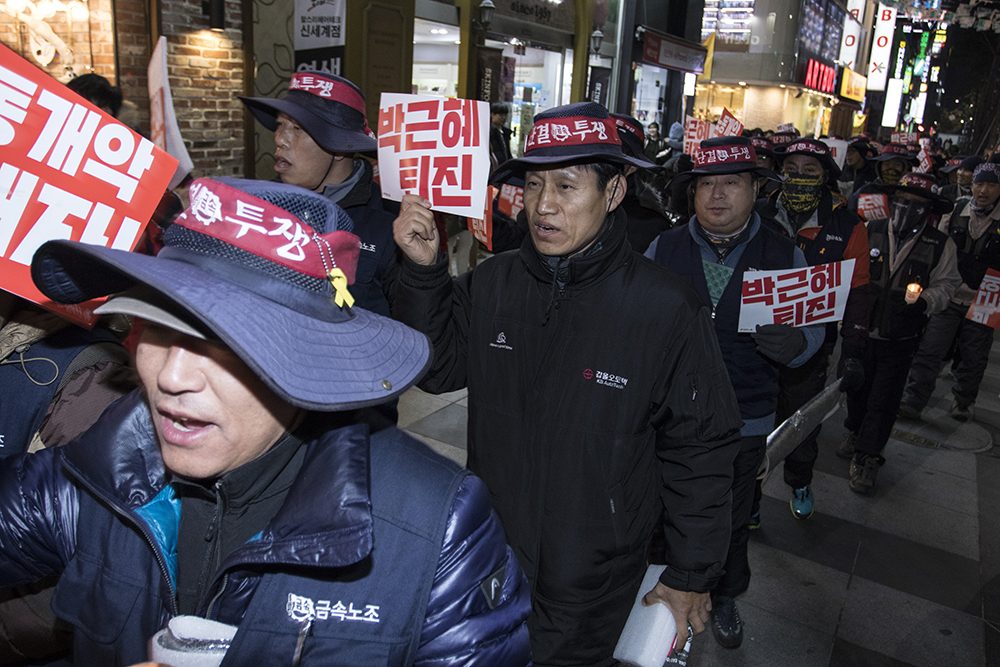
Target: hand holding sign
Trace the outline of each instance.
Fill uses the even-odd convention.
[[[431,202],[419,195],[407,194],[402,197],[400,216],[393,223],[394,239],[397,245],[410,260],[421,265],[432,265],[437,261],[440,244],[437,230],[431,209]]]
[[[742,296],[739,325],[739,332],[760,332],[758,325],[782,324],[796,327],[842,320],[851,284],[855,262],[853,258],[845,261],[801,268],[770,271],[746,271],[743,276]]]

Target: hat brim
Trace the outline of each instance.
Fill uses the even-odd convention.
[[[955,204],[945,197],[937,194],[932,193],[922,188],[912,186],[900,185],[893,186],[883,186],[890,196],[900,191],[909,193],[925,199],[929,201],[931,205],[933,213],[944,214],[952,211]]]
[[[696,168],[689,171],[679,173],[667,184],[667,188],[677,185],[683,184],[699,176],[707,176],[722,175],[740,173],[751,173],[755,175],[764,177],[770,180],[779,181],[783,180],[777,174],[770,170],[763,167],[757,166],[749,168],[732,168],[738,165],[712,165],[706,167]]]
[[[61,303],[75,303],[119,292],[141,283],[174,303],[228,346],[273,392],[292,405],[316,411],[343,411],[389,402],[419,380],[430,366],[432,346],[424,335],[400,323],[358,308],[347,309],[338,321],[322,321],[265,298],[234,283],[219,284],[220,278],[190,263],[117,250],[71,241],[52,241],[43,245],[34,256],[31,271],[36,285],[48,298]]]
[[[905,156],[897,154],[885,154],[883,153],[878,156],[870,159],[873,161],[878,162],[885,162],[894,159],[898,159],[908,163],[912,166],[919,166],[920,160],[915,156]]]
[[[807,151],[798,151],[790,152],[786,150],[781,153],[780,157],[782,160],[792,155],[802,155],[814,158],[818,160],[829,175],[829,181],[834,181],[838,180],[842,172],[841,168],[839,167],[830,155],[822,155]]]
[[[353,152],[368,153],[377,151],[377,140],[363,133],[332,124],[329,120],[323,119],[302,105],[288,99],[239,97],[263,126],[273,132],[277,129],[277,113],[284,113],[299,123],[322,148],[329,152]]]
[[[644,158],[634,158],[623,153],[596,152],[591,154],[579,155],[544,155],[510,159],[501,164],[490,176],[490,185],[499,185],[505,183],[512,177],[523,177],[526,172],[534,168],[539,169],[549,168],[561,164],[568,166],[599,162],[618,164],[624,166],[634,166],[640,169],[654,170],[657,166]]]

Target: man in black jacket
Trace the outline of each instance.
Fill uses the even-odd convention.
[[[995,329],[965,317],[989,268],[1000,271],[1000,163],[986,162],[977,166],[972,183],[972,198],[959,200],[953,213],[941,226],[956,244],[959,270],[963,280],[945,310],[931,317],[910,370],[909,379],[899,410],[899,416],[918,420],[932,393],[942,361],[957,337],[961,360],[956,371],[956,381],[952,388],[951,416],[958,421],[967,421],[970,416],[969,408],[974,403],[989,360]]]
[[[700,632],[708,618],[709,593],[721,575],[730,535],[730,491],[740,420],[707,307],[679,278],[633,252],[625,240],[625,219],[619,206],[625,191],[623,167],[644,165],[623,153],[615,125],[603,106],[581,102],[537,114],[523,158],[509,161],[493,174],[498,183],[515,174],[524,174],[524,204],[530,233],[519,250],[500,254],[452,282],[440,253],[428,201],[406,195],[394,233],[404,254],[393,315],[432,337],[435,361],[422,387],[436,393],[469,387],[469,468],[484,478],[509,538],[531,584],[533,608],[529,623],[535,665],[611,665],[613,651],[646,569],[646,551],[656,521],[664,515],[668,566],[644,602],[668,604],[677,622],[678,644],[683,646],[689,623]]]
[[[961,198],[973,197],[972,188],[974,172],[978,166],[984,162],[983,158],[976,156],[959,158],[949,161],[948,165],[939,170],[943,173],[947,174],[950,180],[951,173],[956,172],[954,181],[941,187],[938,192],[943,196],[954,202]]]

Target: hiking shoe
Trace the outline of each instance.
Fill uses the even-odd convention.
[[[884,464],[885,460],[882,456],[870,456],[857,451],[851,463],[849,485],[851,490],[859,494],[869,496],[873,495],[876,480],[879,468]]]
[[[853,458],[856,448],[856,444],[858,437],[857,433],[853,432],[848,432],[843,441],[836,451],[837,456],[841,458],[848,459]]]
[[[910,420],[916,421],[920,420],[922,411],[902,401],[899,406],[897,413],[898,417]]]
[[[733,597],[725,596],[720,596],[713,599],[711,615],[713,633],[719,644],[725,648],[732,649],[738,648],[741,644],[743,639],[742,623]]]
[[[793,516],[797,519],[809,519],[814,510],[814,500],[810,484],[798,489],[793,489],[793,494],[790,501],[790,505]]]
[[[755,530],[760,529],[761,525],[760,513],[759,511],[752,514],[749,521],[748,526],[749,530]]]
[[[961,422],[967,422],[970,418],[970,413],[969,406],[961,405],[956,399],[951,406],[950,415],[954,420]]]

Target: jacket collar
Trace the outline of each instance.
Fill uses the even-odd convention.
[[[600,280],[620,265],[626,262],[631,252],[631,247],[626,238],[626,229],[627,217],[620,205],[610,216],[610,228],[598,238],[603,247],[595,251],[580,253],[569,258],[566,267],[566,290],[582,289]],[[553,276],[545,256],[538,252],[534,245],[529,231],[523,241],[519,252],[522,260],[530,273],[539,281],[547,284],[552,282]]]
[[[369,442],[367,425],[353,425],[337,429],[338,414],[324,415],[316,413],[310,417],[329,420],[330,428],[306,445],[305,461],[281,508],[258,537],[236,552],[239,562],[261,564],[290,564],[329,567],[341,567],[358,562],[370,553],[372,546],[372,521],[369,491]],[[59,450],[66,469],[104,502],[135,516],[135,510],[152,501],[167,484],[166,472],[160,455],[150,414],[141,390],[137,390],[113,404],[79,441]]]

